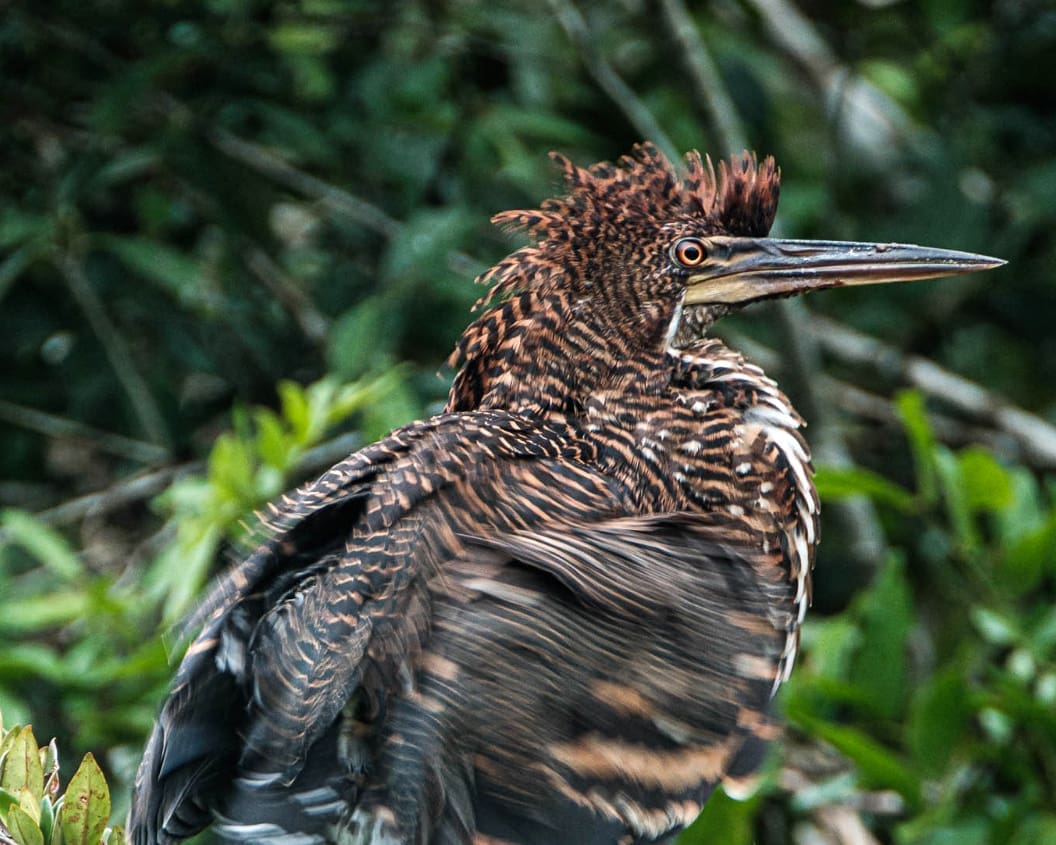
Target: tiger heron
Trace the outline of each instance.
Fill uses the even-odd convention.
[[[197,630],[146,749],[135,788],[130,837],[138,845],[176,842],[211,824],[228,841],[273,845],[429,843],[433,845],[600,845],[667,841],[693,819],[718,783],[734,791],[750,778],[778,730],[769,708],[790,672],[807,603],[820,511],[801,419],[771,378],[704,331],[718,318],[749,303],[831,287],[922,279],[984,270],[1004,263],[986,256],[908,245],[769,239],[780,187],[775,160],[744,154],[718,166],[690,152],[681,176],[653,146],[643,145],[617,163],[580,168],[560,156],[568,193],[535,209],[501,213],[495,223],[529,232],[532,242],[484,273],[486,309],[463,333],[451,362],[459,367],[444,411],[358,451],[272,508],[266,541],[219,580],[190,623]]]

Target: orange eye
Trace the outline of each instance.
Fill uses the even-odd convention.
[[[688,268],[698,267],[707,257],[707,252],[704,242],[697,238],[687,237],[679,240],[673,245],[672,254],[676,262],[682,266]]]

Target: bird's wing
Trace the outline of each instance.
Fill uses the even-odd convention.
[[[761,761],[766,742],[776,733],[768,712],[789,627],[795,624],[791,587],[774,565],[750,545],[737,543],[738,529],[716,514],[616,517],[589,524],[542,525],[496,537],[473,538],[464,557],[450,566],[452,600],[440,606],[430,648],[461,669],[459,683],[487,712],[479,720],[491,734],[480,741],[476,816],[485,833],[517,843],[611,842],[630,829],[642,843],[655,841],[692,820],[717,782],[734,783],[751,774]]]
[[[391,456],[375,444],[334,467],[316,482],[287,497],[266,517],[276,526],[273,537],[219,578],[203,602],[184,624],[183,631],[196,634],[178,670],[168,699],[155,725],[137,775],[130,825],[132,840],[139,845],[176,842],[197,832],[211,822],[216,798],[233,776],[240,752],[245,721],[250,642],[275,593],[304,578],[300,568],[323,568],[332,557],[337,526],[353,524],[363,513],[367,487]],[[389,452],[398,453],[403,444],[394,439]]]
[[[561,492],[574,490],[563,510],[572,516],[592,515],[601,501],[612,507],[619,498],[567,431],[507,413],[444,414],[407,427],[357,453],[282,502],[267,520],[273,535],[251,555],[221,578],[190,623],[201,630],[189,647],[148,745],[137,778],[131,826],[136,844],[177,841],[204,827],[224,804],[231,782],[258,789],[285,788],[302,778],[309,748],[332,728],[341,710],[360,693],[358,707],[381,708],[387,691],[406,686],[429,621],[425,583],[462,547],[455,530],[477,520],[526,525],[541,505],[540,490],[560,509]],[[263,827],[250,838],[263,840]]]

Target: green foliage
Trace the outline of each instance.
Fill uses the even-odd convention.
[[[111,800],[105,777],[91,754],[86,754],[61,795],[58,748],[54,740],[44,747],[39,747],[30,726],[15,725],[6,729],[0,719],[0,842],[18,845],[123,845],[126,841],[121,827],[108,828],[111,811]]]

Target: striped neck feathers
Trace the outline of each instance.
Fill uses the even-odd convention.
[[[619,384],[629,394],[655,389],[671,375],[665,360],[670,307],[662,302],[643,302],[627,319],[597,311],[593,305],[564,291],[524,291],[490,307],[467,328],[448,363],[462,362],[452,385],[446,411],[460,411],[490,408],[545,415],[579,413],[593,393]]]

